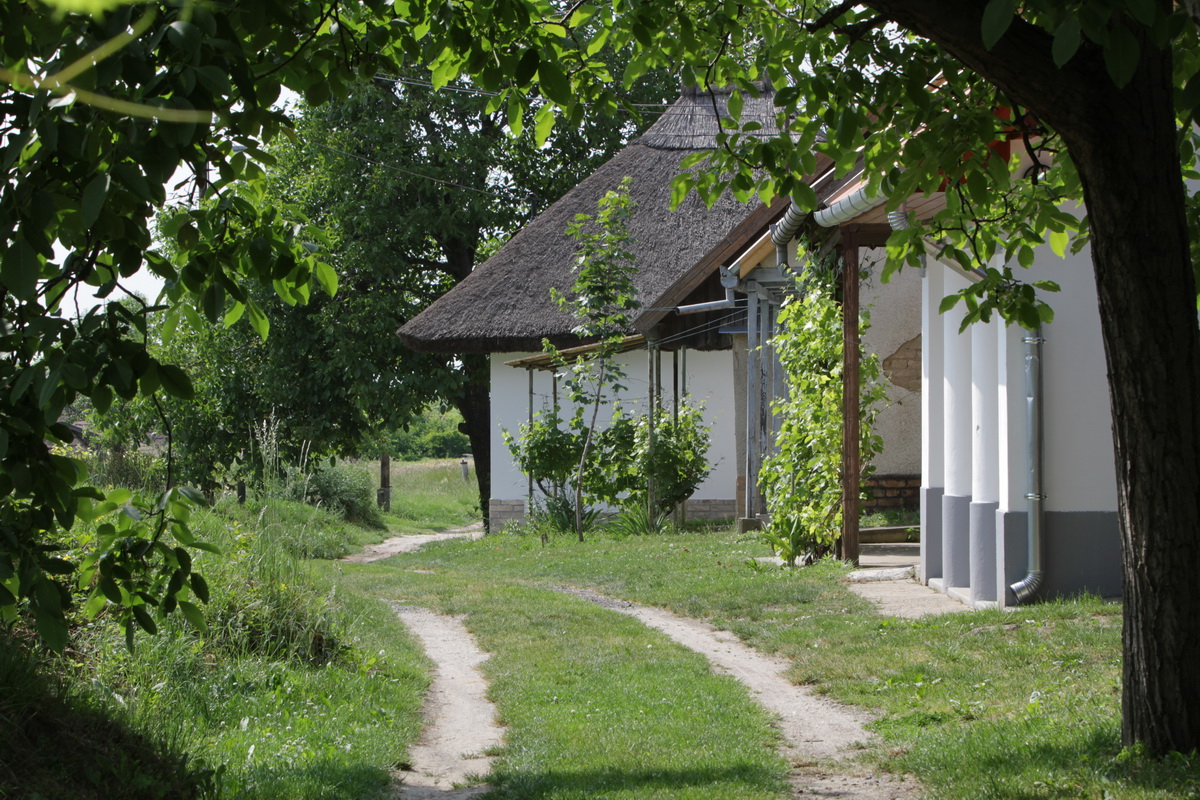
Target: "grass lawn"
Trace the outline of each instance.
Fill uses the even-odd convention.
[[[213,588],[206,635],[168,622],[156,638],[141,636],[131,655],[110,621],[78,622],[67,654],[48,658],[10,632],[0,631],[0,797],[158,798],[178,797],[384,800],[393,795],[389,770],[405,762],[419,731],[429,663],[386,603],[405,602],[461,616],[491,658],[484,665],[507,734],[496,754],[491,800],[657,799],[784,800],[791,792],[770,720],[735,680],[714,674],[704,659],[634,620],[555,589],[572,585],[705,620],[791,662],[791,678],[841,701],[873,710],[880,743],[848,768],[914,773],[935,800],[1160,800],[1200,797],[1200,768],[1194,755],[1152,760],[1119,746],[1120,607],[1090,598],[999,612],[967,612],[915,621],[881,617],[841,583],[847,568],[831,562],[789,572],[753,561],[769,551],[758,539],[711,527],[651,537],[593,533],[587,541],[516,533],[432,544],[420,552],[362,565],[325,561],[382,535],[343,523],[324,510],[273,500],[256,506],[221,505],[198,516],[199,535],[219,545],[222,555],[199,554],[196,563]],[[414,533],[458,527],[472,520],[475,492],[453,460],[394,474],[392,533]]]
[[[575,797],[579,781],[607,774],[628,783],[601,796],[686,797],[692,781],[737,775],[739,789],[712,783],[697,797],[756,797],[773,790],[769,762],[753,768],[764,771],[761,790],[742,784],[748,765],[700,770],[646,752],[631,770],[630,753],[616,743],[645,710],[642,667],[626,660],[621,640],[640,633],[619,615],[581,606],[577,599],[545,589],[568,583],[706,620],[793,662],[791,677],[841,701],[876,710],[880,745],[864,756],[875,768],[916,773],[934,798],[1174,798],[1198,796],[1200,769],[1190,756],[1154,762],[1119,746],[1120,607],[1092,598],[1027,607],[1013,612],[966,612],[916,621],[880,617],[839,582],[846,568],[831,562],[796,571],[760,568],[748,560],[767,551],[755,538],[719,532],[614,539],[598,533],[582,544],[562,535],[543,548],[536,536],[500,534],[475,542],[444,542],[367,567],[344,570],[339,580],[345,586],[466,616],[466,624],[496,657],[489,663],[495,699],[512,730],[498,768],[503,797]],[[670,762],[681,785],[644,794],[645,757],[661,772]],[[673,661],[660,683],[698,685],[700,674]],[[518,788],[562,780],[552,789],[524,795]],[[576,717],[582,707],[602,722],[594,730]],[[649,648],[657,662],[672,649],[662,641]],[[763,739],[741,731],[736,739],[759,749]],[[613,671],[640,676],[629,681],[606,682]],[[661,732],[663,746],[671,751],[671,733]],[[572,710],[564,716],[560,703],[565,696]],[[737,727],[723,719],[712,726]]]

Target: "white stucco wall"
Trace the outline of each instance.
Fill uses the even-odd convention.
[[[689,351],[679,359],[681,390],[703,405],[705,422],[710,426],[711,445],[708,456],[712,469],[693,497],[698,500],[732,500],[735,496],[736,479],[734,393],[732,355],[730,351],[705,352]],[[492,499],[523,500],[528,494],[528,480],[516,465],[503,439],[504,429],[517,435],[520,425],[529,420],[529,373],[524,369],[507,366],[506,362],[534,354],[528,353],[505,353],[491,355],[492,450]],[[625,369],[627,390],[620,396],[625,409],[645,408],[648,386],[647,355],[645,350],[624,354],[618,358]],[[553,379],[550,371],[534,370],[533,409],[535,414],[552,405]],[[662,355],[662,389],[664,406],[670,408],[673,395],[674,354],[665,350]],[[562,391],[560,380],[560,400],[565,418],[574,412]],[[611,410],[602,409],[600,414],[601,427],[611,418]]]
[[[1034,266],[1017,274],[1024,281],[1050,279],[1061,285],[1061,292],[1042,294],[1055,313],[1054,321],[1043,327],[1043,483],[1046,511],[1112,511],[1116,509],[1116,486],[1107,378],[1092,269],[1088,252],[1060,259],[1046,246],[1038,250]],[[956,335],[957,320],[948,324],[944,314],[941,329],[948,371],[958,359],[970,359],[974,351],[994,349],[996,377],[996,437],[999,445],[996,484],[1001,509],[1024,510],[1027,487],[1025,427],[1024,330],[1016,325],[997,330],[995,335]],[[944,441],[947,493],[951,484],[964,493],[982,488],[970,473],[978,464],[963,472],[971,447],[962,425],[950,426],[943,422],[939,433],[952,439]],[[931,269],[942,269],[946,295],[964,285],[963,278],[931,260]],[[955,419],[960,400],[946,396],[943,420]],[[977,476],[991,486],[991,476]],[[972,345],[960,347],[969,336]],[[993,355],[989,352],[983,355],[991,362]],[[981,384],[977,373],[974,384]]]
[[[904,344],[921,334],[921,276],[917,269],[905,268],[892,275],[886,284],[882,282],[881,275],[885,253],[881,250],[863,251],[862,263],[872,269],[860,288],[860,305],[870,313],[870,326],[863,336],[863,346],[865,350],[878,356],[881,362],[893,354]],[[894,474],[917,475],[921,470],[921,393],[888,383],[887,407],[881,411],[876,421],[875,430],[883,439],[884,449],[873,461],[878,475]]]
[[[1029,279],[1052,279],[1061,286],[1061,292],[1045,294],[1046,301],[1055,311],[1054,321],[1043,326],[1044,456],[1046,507],[1050,511],[1116,511],[1116,488],[1110,400],[1093,271],[1089,251],[1059,259],[1045,246],[1040,249]]]

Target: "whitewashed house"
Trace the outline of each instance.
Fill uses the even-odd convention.
[[[577,322],[551,300],[550,288],[567,293],[574,280],[577,244],[565,231],[577,214],[596,214],[598,200],[629,176],[635,211],[628,224],[638,271],[635,280],[643,308],[630,335],[641,337],[624,357],[630,387],[623,401],[627,407],[645,403],[654,384],[666,406],[686,394],[703,404],[713,443],[709,455],[713,469],[688,504],[689,517],[734,517],[737,458],[733,450],[735,426],[731,335],[722,327],[732,319],[727,311],[684,316],[656,314],[658,299],[752,213],[753,208],[725,195],[710,209],[692,195],[676,211],[669,210],[670,186],[685,156],[713,149],[719,126],[713,103],[722,111],[728,92],[687,90],[651,128],[526,226],[479,268],[400,330],[400,337],[416,350],[453,353],[487,353],[490,357],[492,425],[490,523],[494,528],[526,514],[532,496],[529,481],[520,473],[501,437],[504,429],[515,433],[521,424],[554,401],[556,378],[537,357],[546,338],[560,348],[587,345],[572,332]],[[742,117],[761,119],[763,136],[776,135],[770,93],[747,100]],[[689,303],[720,298],[723,290],[714,281],[702,282],[689,293]]]
[[[996,320],[960,331],[962,304],[945,314],[938,313],[942,299],[978,277],[929,254],[924,270],[904,269],[896,285],[909,287],[914,279],[920,282],[921,438],[921,580],[976,607],[1009,606],[1037,599],[1088,592],[1111,597],[1121,593],[1121,567],[1111,415],[1093,275],[1087,252],[1060,258],[1044,245],[1023,279],[1057,281],[1062,291],[1050,298],[1055,320],[1034,332]],[[814,214],[787,213],[782,227],[834,243],[848,269],[860,268],[869,247],[882,245],[894,227],[904,226],[909,213],[925,219],[940,207],[940,195],[910,198],[904,211],[887,214],[883,197],[870,195],[862,180],[830,180],[819,177],[812,182],[822,203]],[[887,285],[875,305],[886,308]]]

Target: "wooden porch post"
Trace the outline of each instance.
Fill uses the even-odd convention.
[[[861,478],[860,425],[860,342],[859,319],[859,254],[857,230],[853,225],[842,228],[843,360],[843,464],[842,482],[843,500],[842,557],[855,565],[859,564],[859,525]]]

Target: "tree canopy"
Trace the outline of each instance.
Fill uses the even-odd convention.
[[[898,265],[928,233],[943,244],[943,256],[985,268],[986,280],[965,292],[972,317],[998,312],[1028,325],[1050,313],[1019,275],[1034,245],[1091,246],[1110,378],[1126,583],[1125,736],[1159,752],[1200,747],[1200,690],[1191,669],[1200,658],[1200,587],[1190,570],[1200,558],[1200,354],[1193,255],[1199,201],[1183,184],[1195,172],[1199,9],[1189,0],[865,0],[861,2],[575,3],[565,7],[535,0],[365,0],[354,4],[266,0],[214,9],[190,2],[128,5],[80,0],[80,7],[115,6],[103,18],[61,13],[22,1],[0,4],[3,32],[0,101],[3,357],[0,361],[0,609],[10,616],[22,596],[42,620],[55,620],[65,590],[43,532],[71,522],[94,497],[69,459],[51,453],[45,442],[66,439],[57,417],[79,393],[104,407],[115,394],[192,391],[184,373],[151,357],[140,341],[149,311],[110,306],[73,322],[61,312],[68,288],[87,284],[106,297],[131,273],[147,268],[167,281],[167,329],[181,318],[243,316],[265,333],[267,318],[246,287],[268,287],[288,302],[307,302],[316,286],[334,289],[334,272],[304,246],[303,215],[262,203],[263,144],[291,124],[273,104],[284,85],[316,105],[343,94],[356,79],[423,63],[435,89],[465,75],[515,127],[531,115],[536,138],[621,106],[620,89],[659,66],[701,85],[733,83],[748,93],[761,77],[776,84],[782,136],[765,142],[744,134],[736,94],[724,147],[676,186],[711,197],[726,189],[746,198],[784,193],[809,209],[816,200],[802,180],[823,153],[845,174],[859,163],[895,209],[912,192],[949,185],[947,211],[892,237],[888,253]],[[159,537],[169,518],[185,522],[164,504],[130,537],[115,535],[86,585],[141,612],[186,590],[187,566]],[[153,244],[151,219],[181,165],[210,199],[162,234],[174,244],[171,257]],[[1019,141],[1038,166],[1015,179],[998,159],[974,156],[1002,137]],[[162,584],[137,586],[124,567],[150,561],[161,567]],[[617,71],[607,53],[624,53],[628,65]]]

